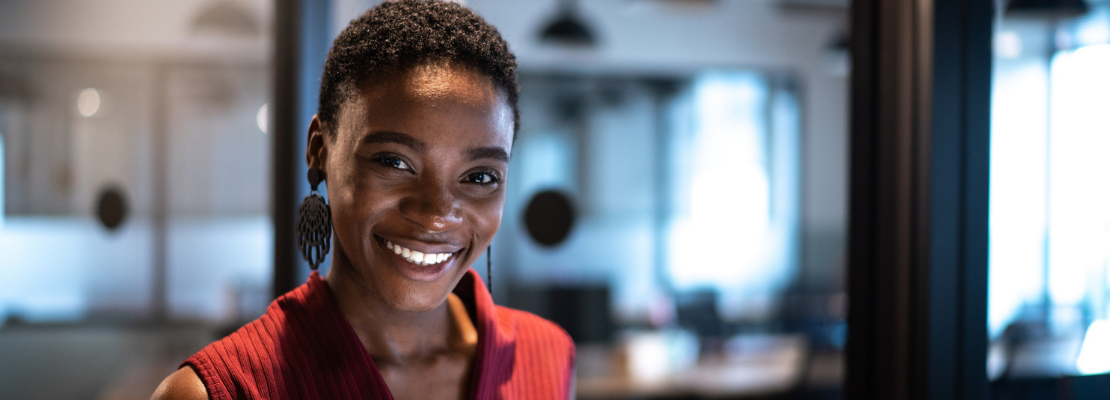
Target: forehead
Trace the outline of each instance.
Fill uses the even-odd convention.
[[[475,104],[490,103],[504,100],[491,78],[485,76],[472,68],[460,67],[438,63],[434,64],[423,64],[388,75],[376,85],[372,83],[363,86],[362,95],[372,96],[379,93],[400,91],[413,98],[428,101],[460,100]]]
[[[496,136],[505,136],[506,143],[510,143],[513,127],[513,113],[505,93],[488,77],[473,69],[442,64],[425,64],[387,74],[358,85],[354,94],[343,106],[338,119],[340,131],[357,136],[376,129],[384,129],[401,131],[411,135],[418,135],[427,131],[445,133],[465,128],[470,131],[488,131]]]

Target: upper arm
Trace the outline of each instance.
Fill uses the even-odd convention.
[[[161,383],[152,396],[151,400],[208,400],[209,398],[207,391],[201,379],[191,367],[185,366],[170,375]]]

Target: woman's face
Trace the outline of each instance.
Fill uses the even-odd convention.
[[[423,65],[368,84],[339,113],[334,139],[310,135],[309,162],[312,166],[314,152],[325,175],[336,237],[333,268],[343,268],[388,304],[400,310],[423,311],[440,306],[471,264],[485,251],[499,227],[506,196],[505,188],[513,133],[513,112],[505,96],[489,78],[469,69],[442,65]]]

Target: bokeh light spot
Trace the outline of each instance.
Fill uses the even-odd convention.
[[[77,101],[78,112],[84,117],[90,117],[95,114],[96,114],[100,107],[101,103],[101,99],[97,89],[91,88],[86,88],[80,92]]]
[[[264,133],[268,133],[268,103],[262,105],[258,111],[256,117],[256,123],[260,130]]]

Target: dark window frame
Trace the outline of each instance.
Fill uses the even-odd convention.
[[[979,0],[857,0],[852,3],[852,73],[849,259],[849,314],[844,395],[851,399],[986,399],[988,217],[992,2]]]

